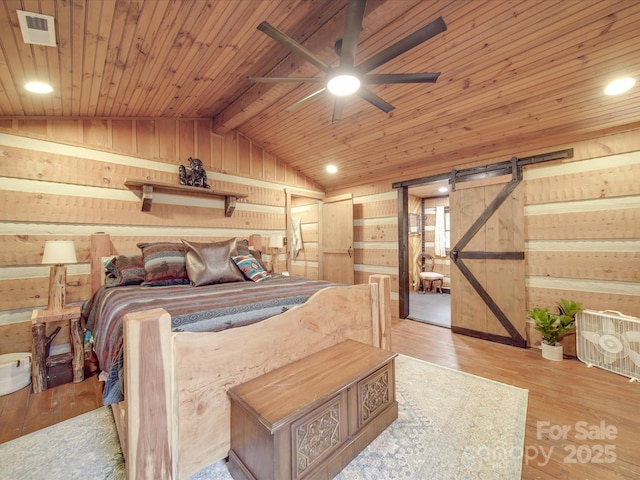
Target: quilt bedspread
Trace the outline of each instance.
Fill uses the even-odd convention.
[[[172,317],[172,330],[178,332],[213,332],[250,324],[269,318],[304,302],[314,293],[329,286],[338,286],[329,282],[298,277],[276,276],[266,281],[258,282],[239,282],[195,287],[188,285],[177,285],[161,287],[129,286],[108,288],[103,287],[88,301],[83,305],[82,311],[87,327],[94,337],[94,348],[102,371],[108,373],[103,394],[104,405],[120,402],[123,398],[122,387],[123,324],[125,315],[158,307],[164,308]]]

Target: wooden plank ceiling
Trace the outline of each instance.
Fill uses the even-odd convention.
[[[515,155],[547,146],[640,127],[640,85],[620,97],[605,97],[602,92],[607,81],[622,74],[640,79],[640,2],[632,0],[523,0],[501,1],[455,0],[368,0],[355,63],[359,63],[442,15],[448,30],[378,68],[374,73],[442,72],[436,84],[373,85],[370,89],[396,108],[388,115],[356,96],[348,100],[341,122],[331,123],[332,101],[327,92],[290,113],[282,111],[318,88],[312,84],[250,84],[248,76],[319,76],[321,72],[255,28],[265,19],[331,65],[337,65],[333,44],[342,37],[346,0],[0,0],[0,117],[211,118],[214,133],[236,129],[329,190],[382,179],[396,181],[449,170],[453,165]],[[18,9],[55,16],[58,48],[26,44],[22,40],[16,13]],[[23,84],[32,79],[48,80],[55,87],[52,95],[38,96],[24,92]],[[333,177],[324,170],[330,161],[340,169]]]

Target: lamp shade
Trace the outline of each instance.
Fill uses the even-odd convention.
[[[77,260],[73,241],[46,241],[43,255],[42,264],[70,264],[77,263]]]
[[[283,234],[274,234],[270,236],[270,239],[269,246],[273,248],[283,248],[284,246]]]

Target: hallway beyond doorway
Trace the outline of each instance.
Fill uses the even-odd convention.
[[[408,318],[419,321],[449,328],[451,327],[451,310],[450,295],[446,293],[441,294],[429,291],[424,294],[420,292],[411,292],[409,296],[409,314]]]

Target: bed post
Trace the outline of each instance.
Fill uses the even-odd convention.
[[[111,250],[110,235],[102,232],[91,234],[90,247],[90,261],[91,271],[90,275],[91,297],[103,284],[102,278],[104,275],[104,269],[102,265],[102,257],[110,256]]]
[[[391,315],[390,292],[390,277],[386,275],[371,275],[368,283],[377,285],[377,297],[372,300],[372,306],[374,321],[377,315],[377,325],[373,325],[374,339],[373,345],[391,352]]]
[[[161,479],[170,480],[178,478],[177,418],[174,395],[175,388],[173,370],[175,363],[173,352],[170,315],[164,310],[160,308],[126,315],[124,323],[124,345],[127,436],[126,471],[128,480]]]

